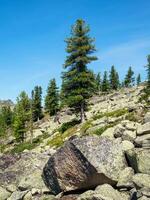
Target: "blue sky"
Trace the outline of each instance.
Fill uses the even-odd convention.
[[[115,65],[122,79],[123,78],[129,66],[132,65],[136,74],[140,72],[144,80],[145,76],[145,72],[144,65],[146,65],[146,57],[150,52],[150,25],[149,21],[150,17],[150,0],[108,0],[54,0],[0,0],[0,99],[10,99],[15,100],[17,95],[23,90],[27,91],[30,95],[30,92],[35,85],[42,85],[44,95],[48,83],[51,78],[55,77],[59,86],[61,82],[60,76],[62,71],[62,66],[66,57],[64,40],[70,33],[70,28],[77,18],[82,18],[90,25],[91,29],[90,35],[96,38],[95,42],[97,50],[96,55],[98,56],[99,60],[90,65],[90,68],[94,70],[95,73],[99,71],[109,70],[111,65]]]

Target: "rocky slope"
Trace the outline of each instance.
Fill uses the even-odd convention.
[[[88,119],[84,124],[72,123],[75,117],[70,110],[65,110],[61,112],[60,117],[61,124],[56,123],[53,118],[43,120],[35,124],[34,135],[34,142],[32,148],[27,145],[30,140],[30,133],[27,133],[27,140],[20,153],[16,153],[20,147],[15,144],[12,138],[11,143],[7,142],[0,155],[0,200],[51,200],[53,199],[72,200],[146,200],[150,199],[150,108],[143,102],[138,102],[143,86],[123,90],[104,96],[95,96],[90,101],[90,107],[86,114]],[[70,125],[66,129],[66,123]]]

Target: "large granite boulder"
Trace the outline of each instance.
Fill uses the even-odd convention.
[[[45,166],[43,170],[43,179],[48,188],[55,194],[63,192],[78,190],[85,189],[89,189],[97,186],[103,184],[107,183],[111,185],[115,185],[118,180],[120,172],[126,167],[126,162],[122,148],[121,139],[112,140],[108,138],[104,138],[91,136],[80,138],[76,138],[70,141],[66,142],[64,146],[59,149],[49,160]]]

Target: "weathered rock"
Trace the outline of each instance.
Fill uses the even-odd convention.
[[[133,181],[134,183],[137,187],[138,188],[145,188],[143,187],[150,189],[150,175],[146,174],[137,173],[139,174],[135,174],[133,177]]]
[[[28,191],[22,191],[24,192],[17,191],[13,193],[12,194],[7,200],[23,200],[24,196],[26,195]]]
[[[114,127],[110,127],[112,128],[109,128],[101,134],[101,137],[109,137],[111,139],[115,139],[114,136],[114,132],[115,128]]]
[[[122,137],[123,133],[124,133],[125,129],[120,123],[119,125],[117,125],[114,131],[114,134],[115,138]]]
[[[148,122],[142,125],[139,125],[137,129],[137,135],[139,135],[150,134],[150,122]]]
[[[116,190],[111,186],[107,184],[103,184],[105,185],[98,186],[95,191],[105,197],[111,198],[116,200],[120,200],[122,199],[127,200],[129,199],[129,195],[128,195],[124,193],[122,193]]]
[[[0,200],[7,200],[10,196],[12,194],[5,189],[1,187],[0,188]]]
[[[136,132],[135,131],[125,130],[122,135],[122,140],[134,141],[136,137]]]
[[[127,150],[132,150],[134,147],[133,143],[127,140],[123,140],[125,141],[122,141],[122,147],[124,152],[129,151]]]
[[[128,161],[130,165],[135,171],[135,172],[140,173],[150,174],[150,149],[134,149],[132,150],[126,151],[126,156],[127,154]]]
[[[4,155],[0,157],[0,185],[6,187],[9,185],[7,184],[17,186],[21,180],[22,179],[31,175],[37,170],[41,170],[42,173],[42,170],[49,157],[49,156],[45,154],[40,154],[34,153],[28,152],[30,153],[24,153],[16,155]]]
[[[146,141],[144,140],[146,140],[150,141],[150,134],[145,134],[147,135],[142,135],[137,137],[135,140],[136,147],[137,146],[138,146],[142,147],[144,142]]]
[[[88,136],[83,138],[76,138],[72,141],[68,142],[61,148],[50,158],[43,171],[43,178],[45,183],[53,192],[53,193],[57,194],[61,192],[77,190],[84,189],[89,189],[95,187],[100,184],[109,183],[107,184],[115,185],[119,177],[120,172],[126,167],[126,163],[123,151],[122,150],[122,145],[120,140],[111,140],[107,138],[93,137]]]
[[[144,117],[144,123],[150,122],[150,112],[146,113],[146,115]]]
[[[30,191],[24,196],[23,200],[32,200],[33,198],[32,197],[32,193]]]
[[[41,171],[39,170],[37,170],[31,174],[27,176],[23,177],[19,183],[18,188],[21,190],[26,190],[30,189],[30,190],[34,188],[38,189],[42,189],[41,190],[45,188],[45,183],[44,185],[41,175]]]
[[[120,174],[119,179],[117,185],[117,187],[122,188],[132,188],[133,186],[132,178],[134,174],[134,170],[132,168],[128,167],[124,169]]]

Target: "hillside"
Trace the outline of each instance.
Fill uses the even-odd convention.
[[[138,101],[142,93],[143,85],[137,87],[125,88],[103,96],[101,94],[92,97],[89,101],[89,107],[86,113],[87,118],[86,122],[80,124],[77,117],[67,108],[62,110],[59,115],[60,124],[54,120],[54,117],[45,116],[45,118],[35,123],[33,133],[26,132],[26,142],[19,144],[16,143],[12,135],[0,139],[0,200],[31,200],[41,200],[64,199],[69,200],[73,199],[82,200],[127,200],[131,199],[148,200],[150,197],[150,109],[144,101]],[[34,143],[30,143],[32,137]]]

